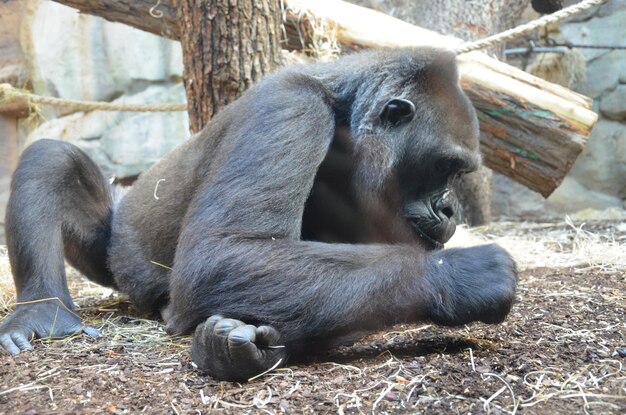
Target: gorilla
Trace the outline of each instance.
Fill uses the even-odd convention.
[[[137,308],[162,316],[169,334],[178,335],[194,332],[191,353],[196,366],[217,379],[242,381],[273,367],[355,339],[358,335],[397,323],[428,320],[441,325],[455,326],[475,321],[499,324],[508,314],[515,296],[517,277],[515,263],[506,251],[495,245],[441,250],[454,232],[455,197],[450,186],[461,174],[475,170],[480,163],[477,116],[460,87],[454,53],[431,48],[405,48],[357,53],[333,62],[285,68],[261,81],[214,117],[208,125],[139,177],[128,193],[119,197],[93,161],[72,144],[51,140],[38,140],[25,150],[13,177],[6,221],[7,245],[17,292],[17,307],[0,325],[0,347],[13,355],[31,348],[32,338],[63,337],[82,331],[95,336],[98,331],[84,326],[74,312],[64,270],[64,258],[91,280],[126,293]]]
[[[562,9],[564,5],[562,0],[532,0],[531,4],[533,9],[537,12],[543,14],[549,14],[553,13]]]

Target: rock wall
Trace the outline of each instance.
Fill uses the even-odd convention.
[[[18,1],[0,1],[0,83],[8,83],[18,86],[26,85],[28,79],[25,62],[19,42],[20,28],[20,18],[21,8]],[[17,114],[13,112],[14,108],[10,108],[11,111],[0,112],[0,245],[4,243],[4,222],[6,202],[8,200],[10,176],[17,163],[18,151],[18,127]]]
[[[626,50],[596,49],[578,49],[587,61],[586,80],[574,86],[577,91],[594,98],[594,108],[600,111],[600,118],[591,135],[587,147],[575,164],[569,176],[583,187],[582,192],[589,191],[589,199],[593,199],[593,192],[602,193],[605,207],[622,206],[626,197]],[[626,0],[612,0],[592,13],[587,15],[577,21],[562,25],[561,30],[563,39],[574,44],[626,47]],[[564,194],[556,198],[562,208],[566,207],[568,201]],[[575,197],[582,197],[577,191]]]
[[[180,44],[121,24],[108,22],[99,18],[79,14],[75,10],[50,1],[28,0],[24,6],[21,43],[28,62],[28,70],[34,93],[71,99],[141,103],[184,102],[185,97],[182,85],[182,55]],[[136,175],[148,167],[188,136],[188,125],[186,112],[155,113],[101,112],[67,114],[66,110],[56,107],[45,107],[44,114],[50,121],[44,123],[27,137],[25,145],[39,138],[52,137],[74,142],[87,151],[98,163],[107,175],[123,178]]]

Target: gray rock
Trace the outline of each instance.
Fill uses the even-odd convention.
[[[14,85],[21,86],[27,81],[27,72],[24,66],[24,59],[20,45],[15,39],[19,39],[20,29],[20,12],[21,6],[18,1],[13,1],[7,2],[0,2],[0,83],[10,83]]]
[[[580,211],[586,209],[604,209],[612,207],[621,208],[622,204],[622,200],[618,197],[613,196],[600,192],[589,189],[575,179],[568,176],[548,199],[548,205],[562,213],[571,213]]]
[[[626,148],[626,129],[623,123],[601,119],[593,129],[585,149],[572,168],[570,176],[575,179],[587,188],[595,191],[623,197],[626,196],[626,156],[624,152]]]
[[[619,176],[618,181],[621,177],[622,183],[621,190],[618,190],[617,195],[621,197],[626,199],[626,128],[624,125],[621,129],[620,133],[614,135],[613,138],[615,141],[615,160],[616,164],[615,169]],[[620,187],[618,182],[617,189],[621,188]]]
[[[515,218],[538,219],[546,219],[557,216],[556,210],[548,206],[545,199],[538,193],[533,191],[505,176],[494,172],[492,179],[492,216],[495,218]]]
[[[626,80],[626,50],[616,50],[605,54],[588,63],[586,71],[586,79],[583,83],[574,86],[576,90],[592,98],[597,98],[606,91],[613,90],[622,79]]]
[[[164,81],[183,76],[182,54],[180,44],[121,24],[108,22],[103,19],[77,13],[75,9],[52,2],[27,2],[22,23],[22,44],[29,61],[33,88],[35,93],[73,99],[92,100],[108,100],[127,92],[145,88],[147,82]]]
[[[615,120],[626,120],[626,85],[620,85],[607,95],[602,98],[600,106],[600,110],[605,117]]]
[[[187,126],[181,116],[174,113],[142,113],[124,120],[107,131],[103,136],[100,145],[110,161],[110,174],[117,177],[127,177],[139,174],[157,161],[178,144],[188,138]]]
[[[570,23],[562,26],[561,31],[565,40],[576,44],[605,45],[623,45],[624,39],[626,39],[626,9],[621,9],[605,17],[597,17],[585,22],[577,23]],[[580,49],[588,62],[608,52],[608,51],[599,49]]]
[[[598,17],[609,17],[618,11],[626,9],[626,0],[610,0],[603,5],[599,8]]]
[[[30,134],[27,141],[30,143],[41,138],[55,138],[73,142],[87,152],[98,164],[106,175],[123,178],[136,175],[147,168],[177,145],[189,137],[187,112],[145,113],[111,112],[96,111],[89,113],[76,113],[49,121],[43,124]],[[182,84],[176,84],[172,86],[151,86],[141,93],[129,96],[124,96],[113,102],[120,103],[147,103],[184,102],[184,90]]]

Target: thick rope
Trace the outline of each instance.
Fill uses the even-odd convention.
[[[498,45],[523,36],[547,25],[559,22],[568,18],[605,3],[608,0],[583,0],[581,2],[535,20],[500,33],[477,41],[465,43],[453,50],[458,54],[462,54]]]
[[[0,103],[15,99],[25,99],[29,104],[39,104],[72,108],[79,111],[94,111],[92,110],[127,112],[164,112],[187,111],[187,104],[182,103],[160,104],[117,104],[113,103],[63,99],[37,95],[17,89],[8,84],[0,84]],[[506,31],[477,41],[464,43],[453,50],[458,54],[462,54],[498,45],[523,36],[547,25],[559,22],[604,3],[608,0],[584,0],[579,3]],[[158,1],[154,8],[160,6]]]
[[[64,99],[52,97],[36,95],[22,90],[17,89],[10,85],[11,84],[0,84],[0,102],[4,102],[16,99],[24,99],[29,104],[39,104],[63,107],[70,107],[78,111],[91,111],[95,110],[125,112],[162,112],[187,111],[187,104],[183,103],[155,104],[122,104],[106,102],[88,101]]]

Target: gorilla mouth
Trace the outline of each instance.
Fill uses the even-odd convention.
[[[425,244],[428,250],[439,250],[444,248],[444,244],[434,239],[421,229],[417,223],[413,221],[410,221],[411,225],[420,238]]]

